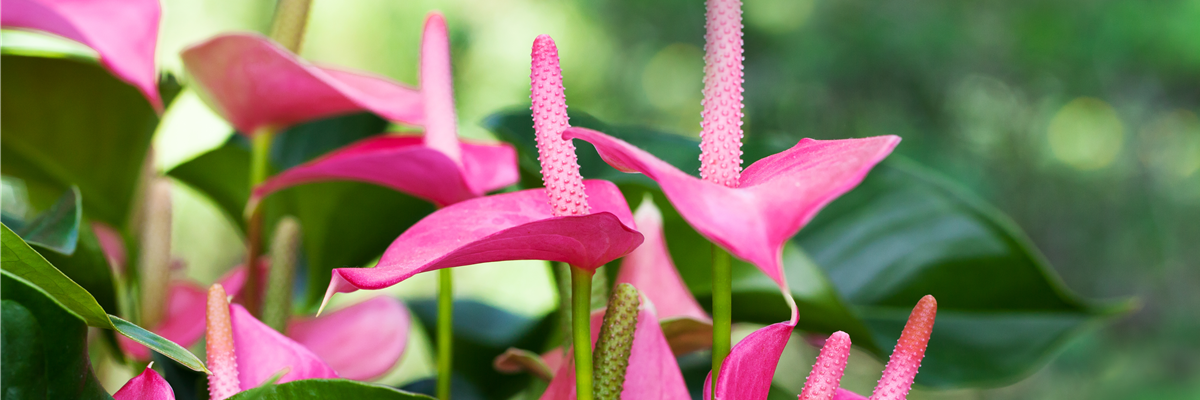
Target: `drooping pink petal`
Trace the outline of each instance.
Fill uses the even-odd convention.
[[[829,400],[833,398],[838,388],[850,354],[851,342],[849,335],[841,331],[832,334],[826,341],[807,379],[803,390],[798,400]]]
[[[152,369],[148,367],[142,373],[131,379],[115,393],[113,395],[114,400],[174,400],[175,398],[171,387],[168,382]]]
[[[755,331],[734,345],[729,354],[722,364],[716,387],[717,399],[724,400],[742,399],[749,400],[763,400],[767,399],[772,379],[783,350],[787,343],[798,321],[798,315],[793,301],[787,297],[792,309],[792,316],[789,321],[773,324]],[[712,398],[711,372],[704,383],[703,399],[708,400]]]
[[[326,295],[326,300],[335,293],[366,289],[380,289],[402,281],[418,273],[444,268],[507,260],[542,260],[566,262],[577,267],[593,271],[601,265],[627,254],[641,244],[644,237],[634,229],[632,216],[621,193],[611,181],[590,180],[584,183],[594,212],[583,216],[555,217],[547,200],[546,189],[532,189],[467,200],[441,209],[426,217],[410,228],[390,245],[374,268],[341,268],[333,270],[333,277]]]
[[[114,272],[118,274],[123,274],[125,270],[125,264],[127,259],[124,241],[120,234],[115,228],[103,223],[94,221],[90,224],[94,234],[96,237],[101,249]]]
[[[792,148],[762,159],[745,169],[738,188],[730,188],[693,177],[637,147],[599,132],[582,128],[570,128],[564,132],[564,138],[578,138],[592,143],[606,162],[621,171],[642,173],[659,183],[668,198],[680,213],[698,232],[738,257],[751,262],[782,287],[787,287],[782,273],[781,246],[827,204],[859,183],[871,168],[889,154],[901,139],[896,136],[883,136],[857,139],[829,140],[803,139]]]
[[[158,0],[4,0],[0,6],[0,24],[5,28],[19,28],[43,31],[76,41],[93,49],[99,54],[101,64],[115,76],[137,88],[158,112],[164,107],[157,89],[157,75],[155,57],[161,11]]]
[[[162,322],[157,326],[148,328],[153,332],[184,347],[190,346],[198,341],[205,331],[206,304],[208,295],[202,287],[188,281],[174,281],[169,285],[166,314]],[[245,282],[245,270],[243,266],[239,266],[222,277],[219,282],[227,294],[236,297]],[[117,335],[119,346],[129,355],[136,360],[150,360],[149,348],[122,335]]]
[[[410,325],[410,313],[400,301],[386,296],[379,296],[316,318],[301,318],[292,320],[288,325],[287,336],[311,350],[342,377],[355,380],[369,380],[382,375],[392,368],[404,353],[407,344]]]
[[[870,399],[875,400],[904,400],[913,384],[930,338],[936,315],[937,303],[933,296],[927,294],[918,303],[912,311],[886,367]]]
[[[369,111],[390,120],[420,125],[424,123],[421,95],[418,91],[385,78],[360,73],[313,66],[267,38],[254,34],[225,34],[186,49],[181,56],[202,97],[221,115],[243,134],[252,135],[261,127],[281,129],[300,122],[360,111]]]
[[[741,13],[742,2],[738,0],[707,0],[706,5],[706,15],[704,96],[702,116],[700,176],[707,181],[728,187],[738,187],[741,168],[741,150],[743,106],[743,49]]]
[[[210,398],[214,400],[223,400],[234,395],[242,389],[239,383],[239,371],[230,311],[227,294],[220,284],[213,284],[207,294],[206,317],[206,354],[207,366],[211,372],[208,376],[208,386]]]
[[[638,320],[621,398],[627,400],[685,400],[690,398],[680,370],[674,356],[660,329],[652,306],[643,303],[638,315]],[[540,400],[569,400],[576,398],[576,385],[573,357],[568,353]],[[600,328],[603,323],[604,310],[598,310],[591,314],[591,335],[593,347],[599,336]]]
[[[326,379],[338,377],[337,373],[316,355],[302,345],[288,338],[254,318],[245,308],[238,304],[229,306],[232,325],[233,345],[238,358],[237,371],[241,390],[247,390],[259,386],[277,374],[286,371],[276,382],[281,383],[305,379]]]
[[[461,164],[462,157],[457,138],[457,125],[451,73],[451,62],[449,41],[445,19],[440,13],[435,12],[428,14],[422,38],[419,79],[425,107],[426,119],[425,143],[428,147],[441,152],[456,165]]]
[[[299,184],[330,180],[354,180],[380,185],[427,200],[440,207],[481,196],[488,192],[513,184],[519,179],[515,151],[509,144],[479,144],[455,141],[454,145],[462,147],[462,169],[443,153],[423,144],[420,136],[385,135],[364,139],[309,162],[289,169],[271,178],[255,189],[251,202],[255,203],[271,193]]]
[[[589,213],[587,194],[584,190],[574,145],[570,140],[564,140],[561,135],[562,131],[569,128],[566,102],[557,48],[552,38],[547,35],[540,35],[535,40],[532,48],[531,81],[531,108],[543,180],[550,196],[549,200],[556,216],[577,215],[585,215]]]

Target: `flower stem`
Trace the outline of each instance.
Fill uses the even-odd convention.
[[[453,322],[453,288],[452,271],[448,268],[439,270],[438,312],[437,329],[437,366],[438,370],[437,383],[437,398],[441,400],[448,400],[451,394]]]
[[[247,225],[247,260],[246,264],[247,272],[243,295],[243,303],[247,310],[258,319],[262,317],[261,298],[262,277],[258,265],[262,250],[262,230],[264,209],[264,204],[259,204],[248,218]],[[274,134],[270,128],[261,128],[253,134],[252,143],[250,178],[250,187],[251,191],[265,180],[268,174],[269,153]]]
[[[713,264],[712,294],[713,330],[712,373],[712,399],[717,399],[716,390],[720,369],[731,348],[731,283],[732,279],[731,266],[731,255],[719,246],[712,244]]]
[[[572,289],[572,331],[577,392],[576,400],[593,400],[593,364],[590,331],[590,314],[592,273],[572,265],[571,269]]]
[[[270,250],[271,257],[269,270],[264,291],[262,322],[281,333],[285,333],[292,308],[292,291],[298,254],[301,244],[301,228],[297,218],[290,216],[285,216],[277,223],[272,239]]]
[[[279,0],[270,33],[271,38],[293,53],[298,54],[301,47],[311,5],[311,0]]]

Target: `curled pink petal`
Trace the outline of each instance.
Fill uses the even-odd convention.
[[[584,215],[590,213],[586,191],[584,190],[574,145],[570,140],[564,140],[561,135],[562,131],[569,128],[565,93],[556,45],[549,35],[541,35],[536,38],[532,48],[531,89],[532,113],[543,180],[549,196],[555,216]]]
[[[76,41],[96,50],[100,57],[100,63],[115,76],[137,88],[158,112],[164,108],[157,87],[157,74],[155,58],[161,10],[158,0],[5,0],[0,7],[0,24],[5,28],[20,28],[43,31]]]
[[[741,150],[743,106],[743,50],[741,12],[742,1],[738,0],[707,0],[706,5],[706,14],[704,98],[702,116],[700,176],[707,181],[728,187],[738,187],[741,168]]]
[[[420,136],[402,136],[386,135],[364,139],[309,162],[289,169],[271,178],[255,189],[251,203],[256,203],[269,194],[295,185],[328,180],[353,180],[380,185],[427,200],[440,207],[481,196],[488,192],[513,184],[519,179],[515,150],[508,144],[479,144],[455,141],[455,146],[460,146],[462,151],[462,169],[442,152],[426,146]]]
[[[833,398],[838,388],[850,354],[851,342],[849,335],[841,331],[832,334],[826,341],[807,379],[799,400],[829,400]]]
[[[425,143],[428,147],[441,152],[455,164],[461,164],[461,151],[458,145],[455,106],[451,73],[451,62],[449,41],[445,18],[439,13],[434,12],[427,17],[422,38],[419,79],[425,107],[426,121]]]
[[[595,213],[583,216],[555,217],[547,201],[545,189],[533,189],[472,199],[443,208],[424,218],[404,233],[390,245],[374,268],[335,268],[325,301],[335,293],[366,289],[380,289],[402,281],[418,273],[444,268],[507,260],[544,260],[565,262],[583,269],[593,270],[606,263],[627,254],[641,244],[643,237],[636,230],[628,206],[619,190],[609,181],[592,180],[584,182]]]
[[[936,315],[937,303],[933,296],[927,294],[918,303],[912,311],[886,367],[870,399],[875,400],[904,400],[912,386],[918,371],[931,335]]]
[[[606,162],[621,171],[642,173],[659,183],[668,198],[680,213],[699,233],[737,256],[754,264],[782,287],[786,287],[781,260],[781,246],[827,204],[859,183],[871,168],[889,154],[901,139],[896,136],[883,136],[859,139],[827,140],[803,139],[792,148],[765,158],[749,166],[742,174],[739,188],[730,188],[702,180],[687,174],[635,146],[596,131],[580,128],[571,128],[564,132],[565,138],[578,138],[592,143]]]
[[[680,370],[673,354],[657,322],[657,317],[645,301],[639,312],[636,330],[621,398],[627,400],[686,400],[690,398]],[[573,358],[569,355],[564,359],[543,395],[541,400],[562,400],[575,399],[575,376]],[[591,332],[593,347],[599,336],[599,331],[603,322],[604,310],[598,310],[591,314]]]
[[[773,376],[783,350],[797,323],[797,319],[793,310],[793,318],[789,321],[773,324],[755,331],[734,346],[722,365],[716,388],[717,398],[722,400],[743,399],[753,400],[767,398]],[[712,386],[711,372],[704,384],[704,400],[711,399],[712,390],[706,390]]]
[[[114,400],[174,400],[175,398],[171,386],[160,375],[150,368],[148,366],[142,373],[131,379],[115,393],[113,395]]]
[[[385,78],[365,74],[313,66],[266,38],[255,34],[228,34],[219,36],[185,50],[181,56],[201,95],[214,109],[242,133],[252,136],[260,128],[282,129],[297,123],[337,115],[368,110],[389,120],[415,124],[424,124],[421,94],[417,91]]]
[[[682,317],[711,322],[711,319],[691,294],[675,267],[666,246],[661,213],[651,200],[647,199],[638,208],[634,216],[638,229],[645,237],[643,244],[624,258],[614,284],[629,283],[638,288],[640,292],[652,301],[660,319],[666,319]]]
[[[291,321],[287,330],[288,337],[303,345],[319,357],[342,377],[355,380],[369,380],[381,376],[393,367],[404,353],[407,344],[410,325],[410,314],[401,301],[381,295],[316,318],[302,318]]]
[[[237,372],[241,390],[247,390],[259,386],[277,374],[286,371],[276,383],[284,383],[296,380],[338,378],[337,373],[316,355],[302,345],[288,338],[257,320],[242,305],[234,304],[230,306],[234,349],[238,359]]]

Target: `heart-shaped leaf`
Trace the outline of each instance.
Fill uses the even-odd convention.
[[[3,132],[0,161],[5,174],[24,179],[32,204],[36,209],[45,209],[73,184],[79,188],[86,216],[116,227],[126,227],[148,147],[158,119],[154,110],[137,89],[115,78],[96,63],[74,59],[29,57],[6,54],[0,59],[4,66],[0,77],[5,83],[0,89],[5,102],[0,120],[0,128]]]
[[[431,397],[402,391],[388,387],[342,379],[311,379],[294,381],[276,385],[270,384],[236,394],[229,400],[277,400],[340,399],[384,400],[432,400]]]

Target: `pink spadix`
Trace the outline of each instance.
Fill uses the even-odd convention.
[[[728,187],[738,187],[741,170],[741,152],[743,105],[743,44],[740,0],[708,0],[706,17],[704,95],[702,116],[700,176],[705,180]]]
[[[803,391],[799,396],[799,400],[828,400],[832,398],[837,390],[844,372],[850,354],[851,342],[850,336],[841,330],[831,335],[826,341],[806,381]]]
[[[885,369],[872,395],[870,400],[901,400],[905,399],[915,379],[929,341],[936,316],[937,304],[933,296],[926,295],[918,303],[911,313],[909,318]]]
[[[226,292],[220,284],[214,284],[208,291],[206,315],[206,355],[208,367],[212,373],[208,376],[210,398],[214,400],[222,400],[232,396],[240,391],[237,362],[234,348],[232,326]]]
[[[590,213],[575,152],[575,147],[571,141],[563,139],[562,132],[569,127],[565,94],[557,48],[552,38],[547,35],[540,35],[535,40],[532,48],[531,89],[532,112],[544,184],[550,197],[550,202],[555,216],[584,215]]]

